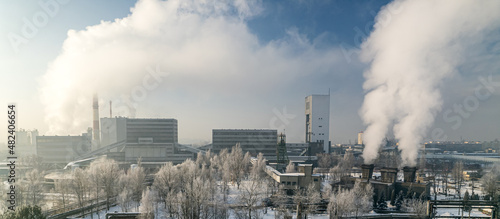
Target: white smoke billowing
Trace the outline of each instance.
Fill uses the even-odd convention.
[[[46,120],[49,126],[48,134],[79,134],[91,125],[91,102],[93,92],[99,94],[101,108],[105,109],[107,101],[119,97],[121,102],[140,107],[138,103],[129,103],[134,91],[140,90],[144,81],[155,82],[148,73],[148,68],[159,69],[156,76],[161,78],[158,87],[147,91],[144,98],[157,97],[148,103],[165,101],[157,92],[165,92],[166,88],[181,87],[186,92],[196,93],[201,97],[208,95],[242,95],[249,93],[256,94],[270,92],[281,84],[286,84],[291,79],[319,72],[331,72],[336,63],[344,59],[340,50],[318,48],[304,36],[292,28],[285,37],[265,44],[260,43],[257,36],[248,29],[247,22],[262,11],[261,2],[257,0],[196,1],[174,0],[165,1],[155,0],[139,0],[127,17],[108,22],[103,22],[80,31],[69,31],[60,55],[50,64],[48,70],[41,80],[41,99],[45,106]],[[130,115],[118,114],[122,116],[133,116],[134,110],[129,110]]]
[[[364,139],[366,146],[363,152],[363,157],[366,163],[373,163],[378,156],[378,152],[383,140],[392,126],[394,135],[398,139],[404,165],[415,166],[419,147],[429,128],[433,124],[435,116],[441,110],[442,100],[439,88],[444,79],[454,75],[462,64],[468,62],[463,56],[470,50],[474,50],[478,44],[484,43],[485,37],[500,26],[500,0],[480,1],[458,0],[440,1],[396,0],[379,12],[374,29],[367,40],[362,45],[362,59],[372,64],[365,73],[365,79],[364,88],[367,93],[360,114],[368,127],[364,133]],[[391,6],[398,6],[396,13],[390,11]]]

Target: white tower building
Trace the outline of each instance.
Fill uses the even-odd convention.
[[[306,116],[306,142],[309,143],[314,142],[318,142],[322,143],[324,152],[329,154],[330,150],[329,130],[330,112],[330,94],[326,95],[311,95],[306,97],[306,108],[305,112]]]

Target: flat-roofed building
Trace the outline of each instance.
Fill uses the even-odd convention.
[[[212,151],[215,153],[219,153],[222,149],[226,148],[230,150],[234,146],[239,143],[244,153],[249,152],[253,156],[257,156],[258,152],[268,156],[276,156],[276,148],[278,139],[277,134],[277,130],[263,129],[212,129]]]
[[[181,163],[187,159],[195,159],[195,154],[178,149],[178,124],[176,119],[166,118],[136,118],[117,117],[113,118],[101,118],[101,149],[95,151],[101,151],[105,149],[112,157],[118,160],[128,162],[135,162],[139,157],[144,162],[166,162]]]
[[[266,166],[266,173],[273,178],[276,182],[280,184],[282,189],[291,190],[299,189],[304,189],[312,183],[314,184],[316,189],[320,192],[321,185],[320,174],[313,174],[313,164],[300,164],[297,166],[298,172],[296,173],[281,173],[272,167],[270,166]]]
[[[42,162],[47,164],[51,164],[57,167],[61,166],[63,167],[69,162],[74,160],[81,155],[89,152],[92,144],[92,137],[91,133],[84,133],[79,136],[36,136],[36,151],[38,156],[42,158]]]

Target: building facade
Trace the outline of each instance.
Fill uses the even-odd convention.
[[[156,118],[134,118],[116,117],[114,118],[101,118],[101,144],[102,148],[109,147],[109,155],[121,161],[130,162],[134,162],[141,158],[143,162],[166,162],[170,161],[176,163],[180,163],[189,158],[194,158],[193,153],[185,153],[177,150],[178,140],[178,127],[176,119]]]
[[[306,110],[305,108],[306,122],[306,143],[315,142],[319,142],[323,144],[323,150],[326,154],[330,152],[329,128],[330,116],[330,95],[310,95],[305,98]]]
[[[277,130],[261,129],[212,129],[212,152],[218,153],[225,148],[230,149],[238,143],[240,143],[241,148],[244,153],[249,152],[252,156],[256,156],[258,153],[262,153],[266,156],[276,156],[276,149],[278,138],[277,134]]]
[[[92,133],[84,133],[80,136],[36,136],[36,151],[38,156],[42,158],[42,163],[53,165],[57,167],[64,166],[69,162],[73,161],[79,156],[88,152],[91,150],[92,140]]]
[[[362,131],[358,133],[357,140],[357,145],[363,145],[363,131]]]
[[[16,151],[15,149],[18,158],[32,155],[36,155],[36,138],[38,135],[38,130],[27,130],[21,129],[17,131],[16,132]]]
[[[114,118],[101,118],[101,146],[105,146],[119,142],[124,141],[128,143],[165,143],[178,144],[178,127],[176,119],[152,118],[134,118],[116,117]]]

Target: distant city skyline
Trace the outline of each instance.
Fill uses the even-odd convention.
[[[0,104],[16,103],[18,110],[18,129],[38,129],[40,135],[79,135],[92,126],[92,94],[99,93],[99,114],[101,118],[109,116],[109,101],[113,102],[113,116],[129,116],[137,118],[172,118],[178,121],[179,142],[189,144],[210,143],[213,129],[272,129],[287,133],[287,142],[305,142],[305,96],[330,93],[330,125],[329,134],[332,144],[356,142],[358,133],[366,128],[359,115],[365,93],[363,86],[369,64],[362,61],[360,45],[371,33],[375,19],[380,10],[391,1],[244,1],[242,5],[229,1],[210,4],[191,1],[177,5],[178,1],[134,0],[88,1],[61,1],[53,0],[40,2],[18,1],[0,1],[0,46],[0,66],[2,78]],[[500,35],[499,29],[476,44],[473,51],[464,55],[463,62],[453,76],[444,80],[440,87],[443,103],[436,115],[436,120],[425,136],[424,141],[460,140],[491,141],[500,137],[500,43],[494,42]],[[0,142],[6,142],[6,125],[1,125]],[[398,20],[398,13],[385,15],[388,23]]]

